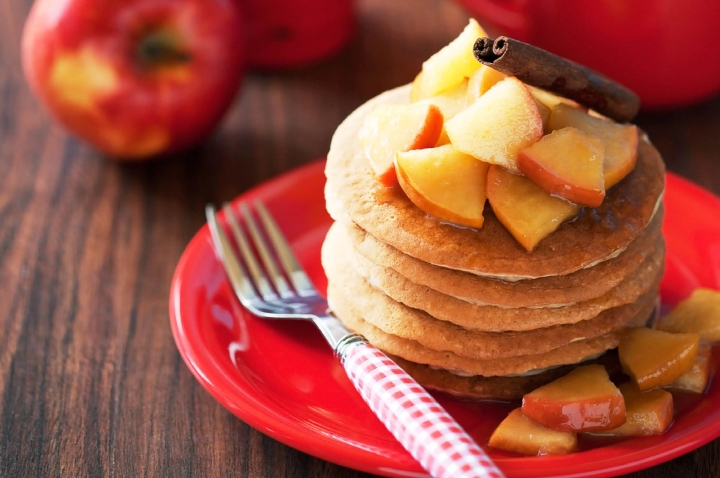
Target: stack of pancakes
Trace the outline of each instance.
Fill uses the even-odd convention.
[[[664,244],[661,231],[664,167],[660,156],[646,138],[640,140],[636,169],[608,192],[600,208],[586,208],[538,244],[532,252],[527,252],[510,234],[486,205],[484,226],[478,231],[440,222],[413,205],[400,188],[384,188],[378,183],[359,144],[358,132],[367,113],[378,103],[399,104],[408,102],[409,88],[405,86],[382,94],[359,108],[342,123],[334,135],[326,168],[327,181],[325,193],[328,210],[335,221],[323,245],[322,260],[328,279],[328,299],[333,312],[352,330],[362,334],[373,344],[391,356],[424,386],[467,397],[516,398],[568,372],[575,364],[592,361],[611,364],[613,356],[605,353],[617,347],[620,333],[627,327],[645,325],[655,307],[664,258]]]

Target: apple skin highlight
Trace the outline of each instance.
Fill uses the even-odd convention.
[[[33,92],[59,122],[72,132],[111,157],[122,160],[137,160],[185,149],[201,141],[211,134],[232,102],[242,80],[245,55],[244,21],[236,6],[230,0],[132,0],[96,2],[91,0],[37,0],[26,21],[22,37],[22,60],[25,76]]]

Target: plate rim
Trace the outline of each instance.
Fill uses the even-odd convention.
[[[227,389],[219,386],[217,378],[232,386],[232,378],[224,376],[219,366],[210,370],[199,363],[208,360],[212,363],[216,362],[211,353],[202,354],[188,339],[180,312],[181,295],[185,272],[203,248],[211,247],[208,225],[204,224],[195,234],[184,250],[173,274],[170,291],[169,309],[172,334],[181,357],[200,384],[216,400],[234,415],[257,430],[286,445],[324,460],[360,471],[388,476],[427,476],[420,466],[408,455],[405,463],[369,452],[308,429],[304,427],[300,429],[256,403],[248,408],[248,401],[241,405],[227,398]],[[711,422],[684,435],[680,444],[674,444],[677,440],[658,444],[652,447],[639,449],[611,460],[623,462],[611,467],[592,466],[594,462],[586,463],[585,469],[572,472],[563,471],[567,464],[552,465],[553,457],[501,457],[495,461],[513,474],[528,466],[525,462],[530,461],[536,462],[543,461],[544,472],[563,473],[555,476],[571,477],[590,476],[609,476],[636,471],[663,463],[696,449],[720,436],[720,419]],[[236,197],[232,202],[248,200],[278,188],[283,183],[300,176],[322,174],[325,162],[321,159],[291,170],[258,185]],[[668,172],[666,181],[685,194],[695,194],[720,203],[720,199],[708,191],[686,179]],[[322,446],[314,446],[307,441],[315,444],[322,443]],[[209,374],[217,379],[210,381]]]

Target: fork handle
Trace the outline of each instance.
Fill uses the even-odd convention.
[[[354,334],[341,341],[336,351],[348,376],[365,401],[387,428],[411,455],[435,478],[498,478],[504,476],[485,453],[441,406],[410,376],[382,352],[371,345],[361,336]]]

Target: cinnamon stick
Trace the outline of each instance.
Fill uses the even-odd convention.
[[[640,104],[639,97],[629,89],[591,69],[532,45],[502,35],[495,40],[485,37],[479,38],[474,45],[473,52],[476,59],[483,64],[510,76],[514,76],[525,83],[571,99],[619,122],[631,121],[637,114]]]

